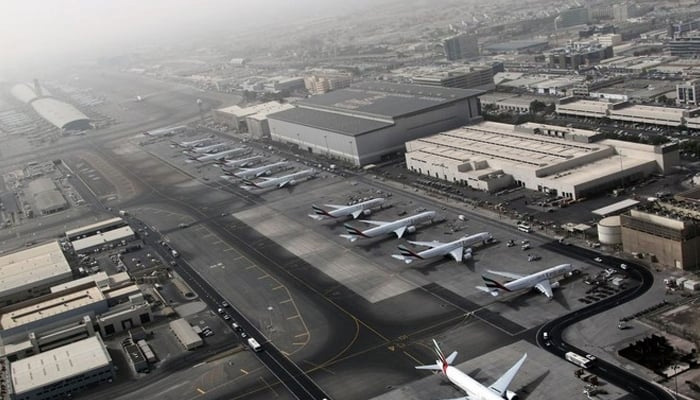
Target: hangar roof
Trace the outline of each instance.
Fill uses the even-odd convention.
[[[58,128],[63,129],[69,124],[80,121],[90,121],[87,116],[71,105],[53,98],[40,98],[33,101],[31,104],[35,111],[52,124]]]
[[[387,127],[392,126],[392,122],[353,116],[305,108],[297,107],[268,115],[268,119],[274,119],[320,129],[331,131],[350,136],[356,136]]]

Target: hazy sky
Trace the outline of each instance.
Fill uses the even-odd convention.
[[[236,31],[246,25],[265,24],[275,21],[281,22],[307,14],[340,13],[343,5],[351,2],[356,7],[359,1],[330,0],[0,0],[0,67],[15,69],[26,64],[35,67],[42,64],[65,60],[88,50],[96,55],[105,55],[128,51],[129,47],[170,37],[180,36],[192,32],[205,34],[212,29]],[[370,0],[362,0],[366,5]]]

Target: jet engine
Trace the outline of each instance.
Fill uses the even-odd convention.
[[[362,215],[367,216],[371,215],[372,214],[372,210],[370,209],[365,209],[362,211]]]
[[[409,233],[415,233],[417,229],[416,228],[415,226],[411,225],[406,228],[406,232]]]
[[[557,280],[557,282],[554,282],[550,284],[551,288],[557,288],[561,285],[560,284]]]
[[[507,390],[506,393],[506,399],[509,400],[517,400],[519,399],[516,393],[509,390]]]
[[[463,259],[464,261],[468,260],[472,258],[472,249],[470,248],[465,248],[463,252]]]

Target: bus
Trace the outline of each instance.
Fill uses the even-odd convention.
[[[532,231],[532,229],[530,225],[525,223],[521,223],[517,225],[518,230],[523,231],[521,232],[531,233]]]
[[[262,346],[253,338],[249,338],[247,341],[247,342],[251,349],[255,351],[255,352],[259,352],[262,351]]]
[[[592,360],[584,356],[578,354],[574,352],[567,352],[565,355],[566,360],[580,367],[585,369],[589,367],[592,361]]]

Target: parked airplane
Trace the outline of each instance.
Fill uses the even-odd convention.
[[[175,146],[186,149],[190,149],[196,147],[202,147],[208,145],[213,139],[209,137],[207,138],[203,138],[190,141],[179,142],[175,141],[171,141],[171,143]]]
[[[486,286],[478,286],[477,289],[489,293],[493,296],[498,296],[501,291],[511,292],[523,289],[528,289],[535,288],[551,300],[553,297],[552,289],[559,286],[558,282],[551,283],[551,279],[561,276],[573,270],[572,264],[562,264],[525,276],[513,273],[487,270],[487,272],[513,280],[502,284],[492,279],[482,276]]]
[[[488,387],[485,386],[452,365],[457,355],[456,350],[446,358],[435,340],[433,339],[436,354],[439,358],[434,365],[416,366],[415,369],[441,371],[447,378],[452,383],[467,394],[467,396],[458,398],[451,400],[517,400],[517,394],[507,389],[527,358],[527,354],[525,354],[504,374]]]
[[[184,131],[187,127],[184,125],[178,125],[180,126],[167,127],[150,130],[143,133],[147,136],[168,136]]]
[[[361,214],[367,216],[371,214],[371,208],[381,206],[385,200],[384,198],[375,198],[347,206],[327,204],[323,206],[333,210],[327,210],[312,203],[312,208],[316,214],[309,214],[310,217],[316,220],[322,220],[328,218],[334,218],[350,216],[354,219],[358,218]]]
[[[253,168],[241,168],[241,171],[237,172],[233,176],[244,179],[248,179],[262,176],[263,175],[271,175],[274,171],[279,170],[288,165],[289,163],[285,161],[281,161],[274,163],[265,165]]]
[[[228,160],[217,162],[222,168],[231,169],[243,167],[247,167],[253,165],[263,158],[262,156],[253,156],[249,157],[235,160]]]
[[[367,220],[361,220],[361,222],[377,226],[363,231],[348,224],[344,224],[347,234],[339,235],[353,242],[362,237],[370,238],[386,234],[394,233],[400,239],[407,230],[410,234],[416,231],[415,225],[424,221],[433,219],[436,213],[433,211],[426,211],[415,215],[403,218],[390,222]]]
[[[463,237],[454,241],[448,243],[444,243],[437,241],[426,242],[416,241],[409,241],[410,244],[420,246],[429,247],[429,249],[417,252],[402,244],[398,246],[401,254],[393,254],[392,257],[404,261],[407,265],[416,259],[422,260],[440,256],[449,256],[458,262],[472,258],[472,250],[471,246],[480,242],[485,243],[492,239],[491,233],[486,232],[482,232],[472,235]]]
[[[288,186],[292,186],[299,182],[299,180],[313,176],[315,173],[315,169],[307,169],[283,176],[277,177],[261,177],[262,181],[255,182],[245,179],[244,180],[245,184],[250,188],[259,189],[274,188],[272,187],[281,188]]]
[[[242,152],[246,150],[246,148],[235,148],[233,149],[229,149],[215,153],[202,155],[198,157],[189,157],[188,162],[196,161],[199,162],[205,162],[223,160],[227,157],[232,155],[238,153]]]
[[[219,142],[213,144],[201,147],[199,147],[188,149],[191,151],[198,153],[210,153],[218,151],[222,148],[229,145],[229,143]]]

